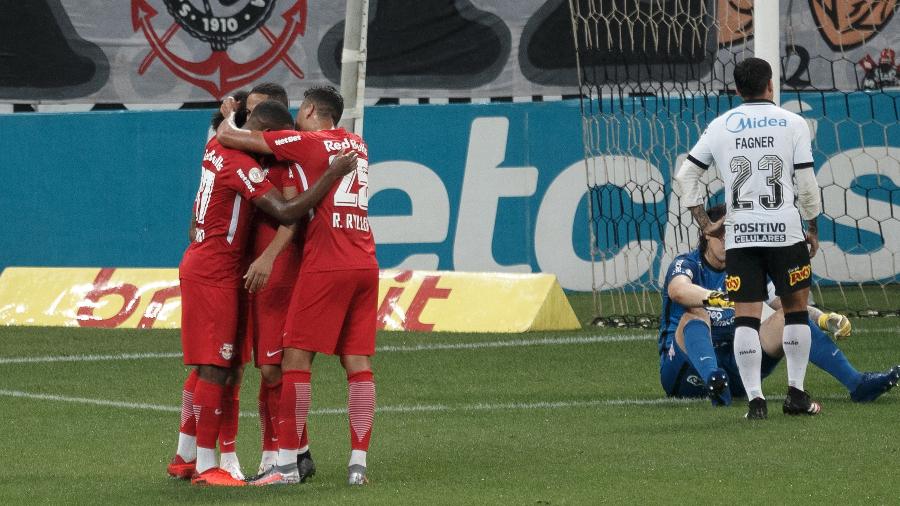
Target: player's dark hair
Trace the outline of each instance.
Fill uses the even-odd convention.
[[[237,102],[237,108],[235,111],[235,123],[239,128],[246,122],[247,116],[246,102],[249,92],[243,90],[239,90],[231,95]],[[219,110],[216,110],[211,121],[212,130],[217,130],[219,126],[225,118],[224,117]]]
[[[258,84],[251,89],[250,94],[259,94],[266,95],[268,99],[277,100],[287,107],[289,107],[287,92],[284,87],[276,83],[268,82]]]
[[[273,99],[269,99],[256,106],[249,117],[260,130],[264,130],[268,129],[275,130],[291,129],[293,126],[293,119],[286,106],[279,101]]]
[[[312,102],[316,105],[318,115],[323,116],[329,116],[337,126],[343,114],[344,104],[343,99],[339,92],[332,86],[316,86],[305,91],[304,96],[304,100]]]
[[[735,85],[740,95],[745,98],[756,98],[762,95],[766,90],[767,84],[772,78],[772,70],[768,62],[762,59],[752,57],[744,60],[736,65],[733,74]]]
[[[706,210],[708,216],[711,222],[715,222],[722,218],[726,213],[726,208],[724,204],[719,204]],[[708,243],[706,237],[703,233],[700,233],[698,247],[701,253],[705,254]]]

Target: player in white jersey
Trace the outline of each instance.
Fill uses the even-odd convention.
[[[675,176],[683,191],[682,204],[689,209],[705,234],[725,236],[727,277],[725,283],[729,296],[735,303],[735,329],[734,352],[741,378],[750,400],[747,419],[767,418],[767,409],[761,386],[760,372],[762,352],[759,333],[762,304],[766,297],[766,278],[771,278],[782,301],[785,314],[783,345],[787,364],[789,388],[783,407],[783,413],[815,415],[822,407],[810,399],[803,386],[811,342],[806,304],[812,275],[810,261],[818,249],[817,218],[821,211],[820,195],[814,172],[809,127],[803,118],[773,104],[772,68],[763,59],[749,58],[735,66],[734,81],[743,104],[728,111],[711,122]],[[712,223],[704,210],[705,192],[699,179],[712,162],[716,165],[725,184],[727,214],[723,220]]]

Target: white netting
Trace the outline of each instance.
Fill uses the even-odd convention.
[[[697,230],[672,188],[671,177],[708,122],[741,101],[734,95],[732,76],[734,64],[753,54],[753,8],[749,0],[569,0],[579,67],[595,297],[598,315],[653,314],[658,308],[660,279],[673,256],[697,246]],[[822,188],[824,214],[819,220],[821,251],[814,260],[817,298],[825,304],[862,314],[873,309],[895,314],[900,306],[896,281],[900,272],[900,104],[894,48],[900,44],[898,1],[823,0],[781,1],[781,106],[805,116],[811,127],[818,182]],[[706,179],[713,203],[722,202],[722,183],[713,167]]]

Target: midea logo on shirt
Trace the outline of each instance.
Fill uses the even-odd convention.
[[[738,133],[744,130],[749,129],[767,127],[787,127],[787,119],[768,118],[764,116],[758,117],[749,117],[744,113],[736,110],[727,116],[725,122],[727,130],[732,133]]]

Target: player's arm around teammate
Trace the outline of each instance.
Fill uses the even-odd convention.
[[[274,263],[277,257],[289,243],[293,240],[297,227],[296,223],[289,225],[281,225],[278,229],[275,236],[260,256],[255,259],[249,266],[247,272],[244,276],[245,282],[244,288],[252,293],[256,292],[264,288],[271,274]],[[286,187],[282,192],[285,199],[289,201],[298,195],[297,189],[291,187]]]
[[[304,431],[311,398],[311,365],[316,352],[339,356],[347,373],[351,447],[348,475],[349,485],[363,485],[366,481],[366,459],[374,416],[375,384],[369,356],[375,352],[375,311],[377,307],[378,270],[374,241],[368,221],[368,148],[360,137],[337,126],[343,109],[343,100],[333,87],[307,89],[296,120],[296,129],[259,135],[223,124],[219,131],[225,144],[237,149],[266,154],[273,153],[280,160],[299,163],[303,180],[320,184],[324,173],[338,152],[349,148],[358,154],[357,170],[344,178],[340,186],[334,184],[330,195],[320,201],[308,226],[301,276],[304,280],[296,285],[285,326],[283,341],[282,390],[278,436],[279,450],[274,469],[251,483],[258,485],[300,482],[300,454],[303,443],[299,435]],[[231,101],[226,101],[222,108],[227,112]]]
[[[297,225],[281,225],[272,239],[263,252],[251,263],[245,276],[245,289],[252,293],[261,290],[266,284],[271,274],[274,262],[278,256],[295,236]],[[251,114],[258,105],[269,100],[274,100],[288,108],[288,99],[285,89],[279,84],[268,82],[255,85],[243,101],[246,105],[246,113]],[[297,196],[298,192],[293,185],[281,187],[282,196],[289,201]],[[225,118],[220,107],[217,116],[220,120],[214,123],[213,127],[216,131]],[[236,117],[240,114],[238,109],[235,113],[235,124],[239,125],[243,123]],[[237,98],[238,104],[242,101]]]
[[[358,155],[353,151],[341,150],[333,159],[329,167],[322,175],[320,179],[307,190],[290,200],[285,200],[277,191],[271,191],[254,202],[258,207],[284,224],[291,225],[306,215],[331,189],[333,185],[347,174],[356,170]],[[234,121],[234,110],[236,103],[232,97],[228,97],[221,106],[221,110],[226,119],[222,122],[217,132],[217,138],[222,145],[234,149],[263,154],[272,154],[271,150],[259,131],[244,130],[237,127]],[[267,101],[256,107],[255,112],[262,106],[283,108],[283,104],[273,101]]]
[[[197,474],[191,483],[234,486],[241,485],[239,465],[236,473],[215,464],[216,439],[225,433],[226,412],[230,407],[236,421],[239,368],[235,368],[240,352],[237,340],[241,264],[250,218],[249,206],[241,203],[281,197],[258,166],[258,161],[240,152],[223,148],[215,139],[211,139],[204,154],[201,181],[194,207],[197,228],[194,239],[186,251],[179,268],[182,296],[182,346],[185,364],[196,366],[196,374],[192,373],[186,382],[183,397],[182,427],[187,420],[194,420],[193,434],[180,430],[178,452],[168,469],[170,475],[191,479],[194,470]],[[279,128],[292,124],[292,117],[282,105],[283,110],[258,111],[247,123],[248,128],[265,129]],[[223,462],[227,454],[233,454],[232,435],[220,440]],[[181,433],[192,438],[182,438]]]

